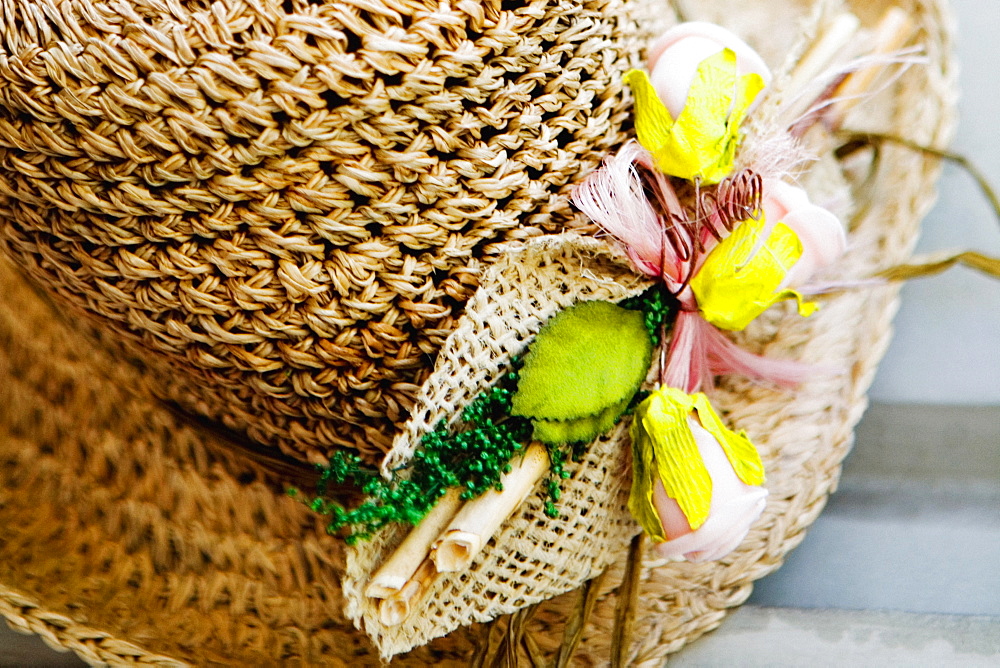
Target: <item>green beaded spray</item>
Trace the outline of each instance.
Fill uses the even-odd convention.
[[[346,532],[347,543],[369,538],[378,530],[391,523],[417,524],[450,488],[462,488],[461,499],[473,499],[489,489],[501,490],[500,477],[511,470],[511,461],[532,439],[535,430],[531,419],[511,415],[512,403],[517,392],[521,360],[514,359],[510,370],[491,388],[483,392],[463,410],[458,425],[449,427],[443,423],[423,438],[411,461],[386,480],[377,469],[364,465],[357,455],[336,451],[326,466],[321,466],[316,496],[306,501],[314,511],[330,517],[328,529],[331,533]],[[657,343],[675,309],[671,299],[658,285],[641,294],[619,303],[619,307],[642,312],[644,325],[652,341]],[[550,474],[546,484],[546,516],[557,518],[562,481],[571,476],[565,467],[568,460],[578,460],[585,454],[587,442],[547,443],[550,459]],[[368,498],[355,508],[348,509],[325,495],[329,485],[348,483],[360,488]],[[622,414],[629,414],[644,393],[640,391],[633,396]],[[297,490],[289,490],[293,496],[301,496]]]

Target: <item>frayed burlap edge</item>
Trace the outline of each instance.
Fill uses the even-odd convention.
[[[594,442],[583,459],[566,467],[571,477],[563,482],[559,519],[548,519],[544,513],[543,479],[536,486],[536,490],[476,559],[470,570],[438,577],[430,590],[424,606],[399,626],[386,627],[379,621],[377,603],[362,594],[370,576],[403,538],[405,530],[387,531],[348,550],[344,588],[347,615],[368,633],[385,659],[467,624],[486,621],[575,588],[604,570],[637,529],[626,509],[628,452],[622,446],[626,423]],[[456,331],[445,342],[432,375],[422,389],[411,417],[386,460],[389,470],[407,462],[423,436],[442,422],[454,422],[459,412],[509,368],[511,357],[521,353],[548,317],[576,302],[597,299],[617,301],[637,294],[650,285],[623,261],[613,257],[606,242],[569,233],[534,240],[510,250],[486,272],[481,288],[470,301]]]

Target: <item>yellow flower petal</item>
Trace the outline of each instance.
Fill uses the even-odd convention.
[[[736,54],[731,49],[725,49],[701,62],[690,86],[687,101],[678,118],[674,120],[654,89],[646,72],[631,69],[625,76],[635,98],[635,121],[638,140],[653,156],[658,168],[666,174],[689,180],[699,179],[705,185],[717,184],[732,171],[740,125],[749,107],[765,85],[760,74],[752,73],[736,77]]]
[[[646,432],[641,429],[638,409],[631,428],[632,452],[632,482],[628,504],[629,511],[646,533],[656,542],[662,542],[667,539],[653,501],[655,476],[653,448]]]
[[[655,470],[668,496],[676,500],[693,530],[699,528],[709,516],[712,482],[688,423],[688,417],[693,407],[690,396],[672,388],[664,388],[647,399],[649,406],[641,415],[641,426],[650,441],[654,456]]]
[[[702,426],[716,438],[725,453],[737,476],[743,483],[754,486],[761,485],[765,482],[764,468],[759,453],[744,431],[734,432],[725,426],[705,395],[701,392],[694,395],[694,407]]]
[[[628,507],[641,526],[656,541],[661,542],[667,539],[653,502],[653,487],[658,477],[668,496],[676,500],[692,529],[697,530],[707,519],[710,511],[713,485],[690,426],[689,419],[693,411],[701,424],[719,443],[738,477],[747,485],[761,485],[764,480],[764,469],[757,450],[743,432],[737,433],[725,427],[704,393],[689,395],[675,388],[661,386],[636,408],[631,431],[633,447],[633,482]]]
[[[750,219],[739,224],[732,233],[710,252],[702,266],[690,283],[703,317],[717,328],[734,331],[741,330],[777,301],[792,298],[797,300],[800,315],[810,316],[818,307],[814,302],[805,302],[800,294],[792,290],[777,290],[788,271],[802,255],[802,245],[794,231],[782,223],[776,223],[764,243],[759,242],[766,222],[762,214],[759,220]]]
[[[667,495],[676,500],[692,528],[697,529],[707,519],[710,508],[712,483],[688,423],[688,417],[693,407],[690,396],[678,390],[664,386],[652,394],[636,408],[631,430],[633,449],[633,484],[628,508],[646,532],[655,540],[660,542],[667,540],[653,502],[653,489],[656,478],[660,480]]]

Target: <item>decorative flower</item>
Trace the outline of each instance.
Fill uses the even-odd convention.
[[[678,26],[664,34],[653,50],[651,61],[652,77],[641,70],[631,70],[624,76],[635,97],[635,121],[638,140],[653,156],[657,168],[666,174],[708,185],[718,183],[732,171],[740,126],[748,110],[771,75],[757,54],[736,36],[717,26],[698,23],[687,23]]]
[[[690,284],[704,319],[721,329],[739,331],[777,301],[793,298],[798,301],[800,314],[807,317],[818,307],[813,303],[803,301],[801,294],[789,287],[801,285],[817,270],[835,260],[846,248],[846,236],[838,219],[828,211],[810,203],[807,195],[802,189],[777,180],[765,180],[761,216],[743,222],[710,252]]]
[[[695,295],[699,309],[705,320],[721,329],[737,331],[744,329],[749,323],[777,301],[793,298],[799,302],[799,315],[808,316],[818,307],[813,303],[803,301],[800,294],[790,289],[779,290],[789,269],[797,262],[802,253],[802,246],[796,234],[786,225],[780,222],[767,226],[765,214],[757,220],[751,219],[743,222],[709,254],[701,268],[691,281],[691,288]]]
[[[694,237],[694,229],[668,178],[654,169],[649,152],[631,141],[574,191],[573,200],[580,210],[618,240],[638,272],[657,278],[677,297],[681,307],[675,322],[662,383],[691,392],[712,388],[713,376],[734,373],[767,380],[790,388],[811,374],[813,368],[795,361],[769,359],[741,349],[705,319],[695,294],[685,278],[691,272],[704,269],[706,256],[703,245],[722,254],[712,237]],[[767,297],[805,280],[809,271],[797,271],[798,264],[815,269],[837,256],[845,246],[843,228],[832,214],[812,205],[801,190],[767,178],[761,203],[766,220],[785,223],[793,232],[783,231],[781,242],[794,250],[793,240],[798,235],[801,248],[791,273],[784,266],[767,289],[757,288],[758,296],[768,304]],[[708,301],[709,311],[719,310],[705,294],[716,286],[702,289],[718,277],[710,266],[700,278],[703,301]],[[755,268],[740,273],[720,262],[717,272],[731,272],[735,278],[752,277]],[[742,314],[743,304],[737,303],[731,309]],[[750,315],[758,315],[764,309],[757,306]],[[639,169],[644,170],[647,180],[640,179]],[[797,280],[794,284],[788,280],[790,274]],[[653,206],[653,201],[659,204],[659,213]],[[724,305],[726,293],[719,293]]]
[[[740,76],[752,73],[759,75],[765,87],[770,84],[772,77],[770,70],[759,55],[738,36],[722,27],[708,22],[694,21],[679,24],[667,30],[654,42],[649,51],[647,65],[650,72],[650,81],[657,94],[674,118],[680,114],[687,100],[690,87],[699,66],[704,60],[726,49],[732,50],[736,57],[736,75]]]
[[[662,557],[704,561],[718,559],[734,549],[743,539],[765,506],[764,472],[759,454],[744,433],[736,433],[726,428],[704,394],[689,394],[667,386],[662,386],[636,408],[631,431],[633,447],[633,479],[628,509],[657,544],[654,548]]]
[[[844,226],[834,214],[823,208],[810,202],[808,195],[803,189],[777,179],[765,179],[762,204],[765,216],[769,219],[782,222],[796,234],[802,246],[802,253],[798,260],[788,271],[780,287],[801,287],[806,285],[818,271],[836,261],[846,251],[847,241]]]

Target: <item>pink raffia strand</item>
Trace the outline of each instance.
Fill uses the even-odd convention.
[[[674,327],[673,335],[667,355],[667,364],[661,379],[662,383],[689,393],[713,390],[715,376],[737,374],[756,379],[769,381],[786,388],[793,388],[817,373],[827,372],[824,368],[791,360],[772,359],[746,351],[709,323],[697,311],[683,310],[678,314]]]
[[[706,337],[699,335],[700,330],[699,323],[705,322],[697,311],[681,310],[676,317],[671,341],[668,349],[666,366],[661,375],[661,383],[684,391],[690,394],[704,389],[709,390],[713,385],[708,363],[707,349],[705,351]]]
[[[680,298],[687,279],[699,267],[699,261],[704,258],[697,253],[699,247],[692,235],[688,216],[668,178],[654,166],[650,155],[646,153],[639,157],[640,163],[650,176],[649,187],[665,216],[662,228],[658,232],[662,240],[663,253],[660,276],[669,291]],[[704,248],[707,240],[700,245]]]

